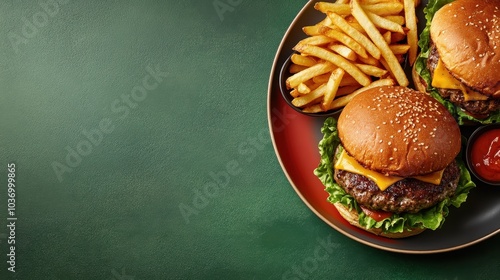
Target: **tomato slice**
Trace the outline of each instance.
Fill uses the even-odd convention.
[[[363,206],[360,206],[364,213],[368,216],[372,218],[376,221],[379,222],[383,220],[392,216],[392,214],[393,213],[379,210],[372,210],[367,208]]]

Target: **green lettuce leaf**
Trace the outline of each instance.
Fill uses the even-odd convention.
[[[425,228],[434,230],[441,227],[449,211],[449,206],[459,207],[467,198],[470,189],[474,188],[475,184],[471,181],[471,177],[462,160],[460,154],[457,158],[461,173],[460,179],[454,196],[446,199],[434,206],[414,214],[406,213],[394,214],[390,217],[378,222],[365,214],[351,195],[347,194],[334,180],[334,172],[333,168],[334,154],[340,144],[340,140],[338,136],[336,119],[327,117],[321,130],[323,137],[318,146],[320,151],[321,159],[318,167],[314,170],[314,174],[318,177],[325,187],[325,189],[329,194],[328,201],[332,203],[340,203],[351,209],[356,209],[359,214],[359,223],[366,228],[379,228],[391,233],[401,233],[404,229],[415,228]],[[343,147],[340,146],[339,153]]]
[[[415,70],[426,82],[428,86],[428,92],[448,109],[455,117],[460,125],[462,125],[470,121],[485,124],[500,122],[500,111],[490,115],[487,119],[478,119],[466,113],[448,100],[442,98],[436,89],[431,86],[431,75],[426,66],[430,51],[430,27],[433,16],[441,7],[453,1],[454,0],[429,0],[427,5],[424,10],[426,25],[420,35],[419,40],[420,53],[415,63]]]

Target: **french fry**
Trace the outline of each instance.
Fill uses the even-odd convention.
[[[357,67],[366,74],[372,76],[376,77],[380,77],[384,76],[387,72],[388,71],[375,66],[366,64],[356,64]]]
[[[300,84],[314,77],[331,71],[335,68],[333,64],[329,62],[322,62],[324,63],[319,63],[315,65],[297,73],[291,76],[286,80],[286,84],[287,88],[295,88],[299,86],[299,84]]]
[[[403,9],[403,4],[402,4],[398,2],[382,2],[384,3],[380,3],[368,5],[362,5],[362,8],[365,10],[378,15],[381,16],[399,14]]]
[[[338,109],[344,106],[360,93],[373,87],[398,84],[402,86],[407,86],[409,82],[401,66],[405,59],[410,60],[412,48],[416,52],[418,47],[410,36],[416,29],[415,7],[421,0],[338,0],[334,3],[321,1],[316,3],[314,8],[326,16],[315,24],[305,26],[301,29],[308,37],[299,41],[293,48],[297,53],[292,55],[290,69],[291,76],[285,82],[293,98],[292,104],[304,112],[315,113]]]
[[[314,36],[321,35],[320,31],[319,33],[319,27],[320,29],[321,25],[314,25],[312,26],[306,26],[302,28],[302,30],[306,35],[310,36]]]
[[[323,35],[318,35],[309,37],[303,39],[297,43],[296,48],[297,46],[306,45],[321,45],[330,43],[334,41],[335,40],[331,38]]]
[[[382,3],[371,4],[361,5],[365,10],[381,16],[399,14],[403,9],[403,4],[398,2],[384,2]],[[351,9],[348,4],[344,4],[321,2],[315,4],[314,8],[319,11],[323,13],[332,12],[341,15],[351,15]]]
[[[337,109],[343,107],[349,103],[352,99],[360,93],[372,88],[382,86],[387,86],[394,85],[394,80],[390,79],[382,79],[375,81],[368,86],[363,87],[355,91],[348,95],[343,96],[338,98],[333,101],[328,109],[328,110]]]
[[[332,24],[330,19],[326,16],[323,20],[314,25],[310,26],[306,26],[302,28],[303,31],[306,35],[311,36],[321,35],[321,32],[320,34],[319,29],[323,26],[331,26]]]
[[[357,80],[361,85],[365,86],[369,85],[371,81],[369,77],[361,71],[353,64],[343,57],[325,49],[315,46],[309,45],[305,45],[295,49],[296,51],[317,57],[326,60],[343,69]]]
[[[391,44],[391,40],[392,36],[390,31],[388,31],[383,34],[382,35],[387,44]]]
[[[291,60],[293,63],[298,65],[310,67],[315,65],[317,62],[314,58],[310,57],[303,56],[299,54],[292,54],[291,59]]]
[[[389,46],[391,50],[395,55],[400,54],[405,54],[409,51],[410,47],[410,45],[404,44],[396,45],[389,45]]]
[[[369,56],[369,57],[365,59],[360,57],[359,60],[364,63],[367,64],[375,66],[379,66],[380,64],[379,59],[375,59],[374,57]]]
[[[293,64],[291,64],[289,68],[289,73],[294,74],[302,71],[308,68],[305,66]]]
[[[312,78],[312,80],[314,83],[321,84],[327,83],[328,80],[331,74],[332,73],[324,73],[326,74],[319,75],[315,77]]]
[[[348,15],[351,13],[350,9],[349,4],[345,3],[335,3],[321,2],[317,2],[314,6],[315,9],[325,14],[329,13],[327,12],[332,12],[341,15]]]
[[[368,56],[365,50],[360,44],[350,37],[344,33],[340,31],[336,30],[326,27],[323,27],[319,30],[322,34],[342,43],[346,46],[353,50],[357,54],[362,57],[367,58]]]
[[[416,7],[420,5],[420,0],[414,0],[414,7]],[[405,0],[399,0],[398,1],[402,2]]]
[[[348,47],[344,45],[338,44],[332,44],[327,47],[330,49],[347,59],[351,61],[355,61],[358,57],[354,51]],[[365,57],[368,58],[368,57],[369,56]]]
[[[300,83],[297,88],[298,91],[301,95],[310,93],[311,91],[311,89],[304,83]]]
[[[397,59],[390,49],[388,44],[385,41],[383,37],[369,18],[357,0],[351,0],[352,13],[353,15],[363,27],[376,46],[380,49],[382,56],[387,62],[390,70],[393,74],[395,78],[399,85],[404,86],[408,86],[409,82],[406,76],[404,71],[399,63]]]
[[[321,108],[326,111],[335,97],[337,91],[340,85],[340,83],[345,72],[342,68],[338,68],[332,72],[326,85],[326,90],[323,98],[323,102],[321,104]]]
[[[377,59],[380,58],[381,53],[379,49],[363,34],[349,24],[345,19],[338,15],[334,13],[328,13],[328,17],[331,19],[332,23],[339,27],[343,31],[350,36],[364,47],[368,53]]]
[[[360,0],[359,3],[363,5],[364,4],[375,4],[387,2],[396,2],[400,0]]]
[[[324,84],[319,87],[313,91],[308,94],[297,97],[292,100],[292,104],[297,107],[303,107],[308,105],[312,103],[318,99],[322,98],[324,94],[326,89],[326,85]]]
[[[384,16],[384,18],[393,22],[401,26],[405,24],[405,17],[397,15],[391,15],[387,16]]]
[[[382,29],[388,30],[394,32],[405,34],[404,30],[403,30],[402,26],[392,21],[378,15],[374,13],[366,11],[366,14],[372,23],[376,26]]]
[[[359,86],[361,86],[353,77],[348,74],[344,74],[344,75],[340,83],[340,87],[353,86],[361,87]],[[315,84],[323,84],[328,82],[330,75],[330,73],[328,73],[321,75],[317,76],[312,79]]]
[[[410,46],[408,58],[411,66],[413,65],[416,59],[417,54],[418,50],[418,45],[417,22],[415,10],[415,0],[404,0],[404,9],[406,24],[407,29],[408,27],[407,40]]]

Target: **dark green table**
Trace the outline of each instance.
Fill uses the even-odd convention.
[[[187,1],[120,0],[104,1],[29,1],[7,0],[0,3],[0,229],[0,279],[375,279],[495,279],[500,273],[500,239],[496,236],[478,244],[452,253],[428,255],[405,255],[378,250],[356,242],[335,231],[314,215],[298,197],[285,177],[277,160],[269,136],[266,111],[267,82],[275,53],[286,28],[306,1],[247,1],[243,0]],[[8,172],[15,175],[15,210],[8,210]],[[8,271],[10,257],[15,256],[15,273]],[[7,165],[15,163],[15,172],[9,172]]]

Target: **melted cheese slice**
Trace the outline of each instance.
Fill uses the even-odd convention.
[[[383,191],[393,184],[399,181],[404,179],[403,177],[393,176],[386,176],[382,174],[365,168],[358,163],[355,159],[350,156],[343,150],[337,161],[334,166],[336,169],[343,170],[365,176],[374,181],[377,185],[381,191]],[[411,177],[421,181],[433,184],[438,185],[440,184],[444,169],[430,174],[419,176]]]
[[[462,91],[464,95],[464,101],[479,100],[487,100],[489,97],[476,92],[468,90],[457,80],[453,77],[445,67],[440,58],[434,71],[434,75],[432,81],[432,86],[437,88],[454,89],[458,89]]]

